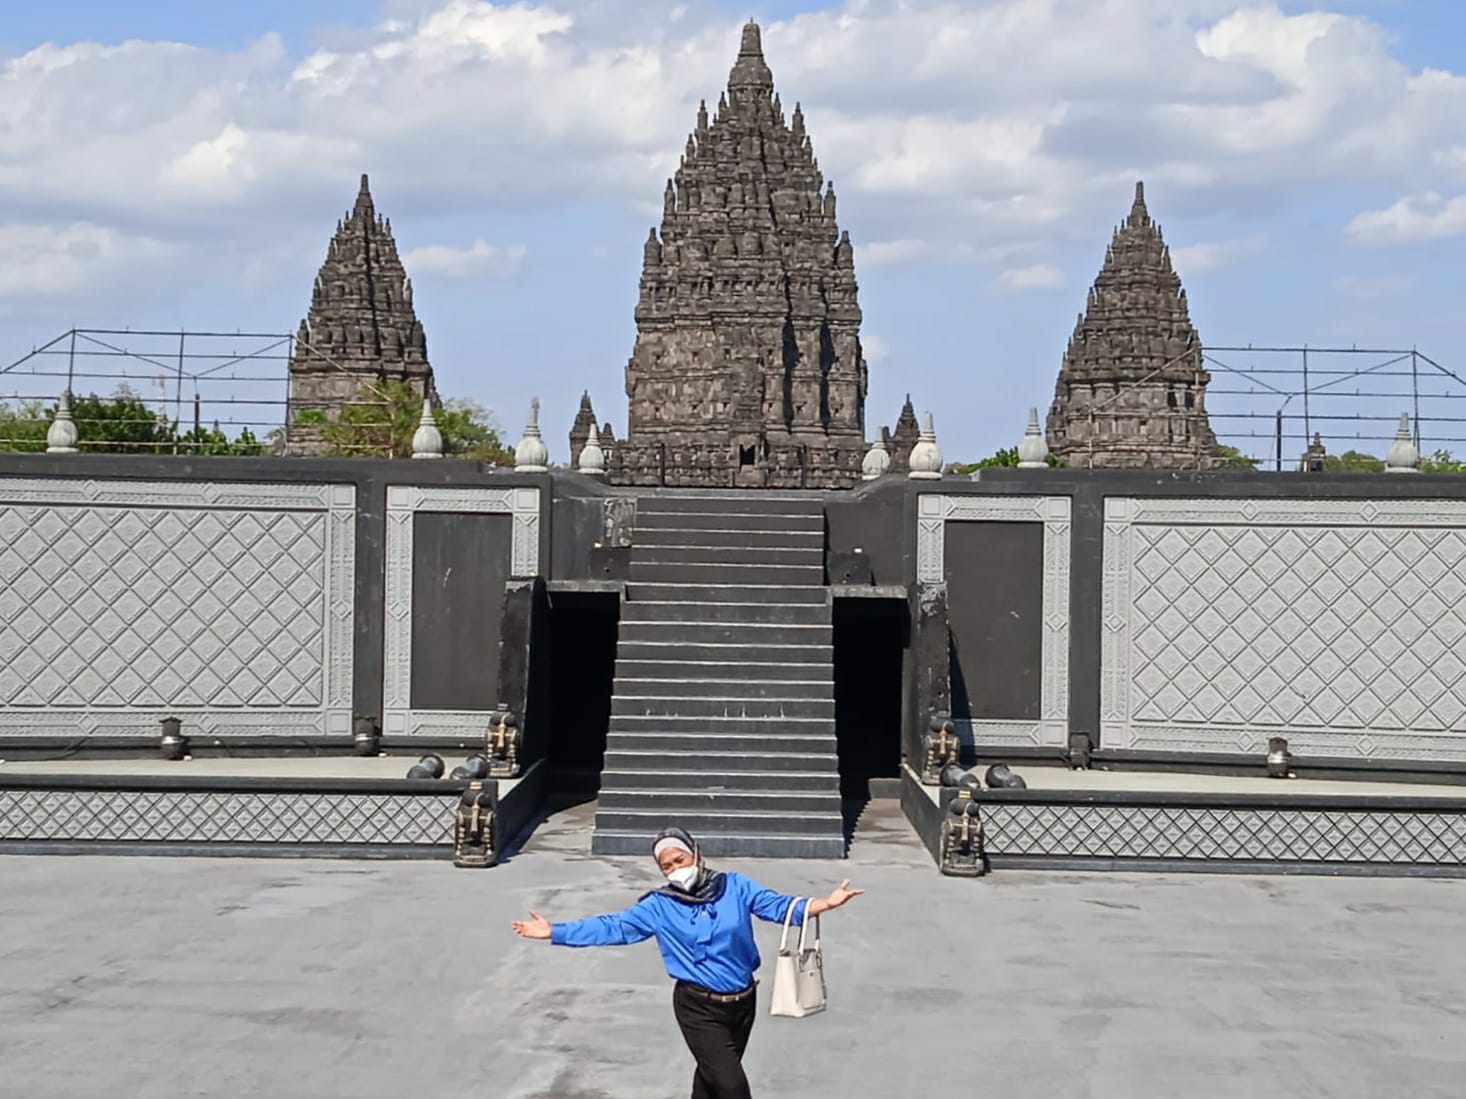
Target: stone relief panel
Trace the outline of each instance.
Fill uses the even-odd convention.
[[[1102,742],[1107,748],[1262,753],[1270,736],[1286,736],[1294,752],[1318,756],[1466,760],[1466,504],[1446,501],[1106,500],[1101,705]]]
[[[959,734],[974,744],[1009,746],[1028,743],[1046,746],[1067,746],[1069,686],[1069,606],[1071,527],[1071,499],[1067,496],[983,496],[924,494],[917,499],[917,583],[940,583],[946,579],[945,523],[966,521],[1037,522],[1043,523],[1043,617],[1040,721],[1032,722],[978,719],[959,722]]]
[[[540,489],[529,487],[499,489],[389,486],[386,508],[383,733],[390,736],[476,736],[485,733],[487,711],[414,710],[411,704],[413,529],[413,515],[418,511],[493,514],[509,513],[513,518],[511,576],[532,577],[540,573]]]
[[[0,478],[0,735],[158,735],[161,717],[179,716],[188,735],[350,735],[356,498],[353,485],[187,483]]]

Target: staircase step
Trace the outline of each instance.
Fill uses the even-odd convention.
[[[599,794],[598,815],[625,811],[659,811],[679,814],[690,813],[722,814],[755,813],[797,818],[826,813],[839,816],[843,803],[837,786],[822,792],[781,790],[771,791],[740,790],[736,791],[643,789],[609,788],[603,783]]]
[[[618,627],[618,643],[628,643],[660,641],[681,644],[733,644],[763,646],[805,645],[828,645],[832,643],[832,625],[827,621],[819,623],[787,624],[754,622],[740,623],[665,620],[652,622],[623,620]]]
[[[712,858],[735,857],[772,858],[816,858],[843,859],[847,853],[843,833],[838,835],[786,833],[732,833],[697,835],[699,846],[704,854]],[[602,856],[633,855],[644,856],[649,853],[653,837],[664,825],[638,823],[638,827],[624,830],[604,828],[598,823],[592,838],[592,854]]]
[[[646,558],[633,552],[630,570],[630,580],[666,583],[733,583],[749,585],[774,585],[797,584],[822,586],[824,581],[823,564],[745,564],[732,559],[717,563],[690,563]],[[659,552],[651,549],[648,554]]]
[[[824,536],[825,523],[823,514],[803,513],[784,513],[772,514],[752,511],[746,508],[741,511],[699,511],[661,512],[637,510],[633,539],[647,531],[655,529],[685,530],[689,529],[709,530],[779,531],[793,533],[815,533]]]
[[[736,490],[731,492],[681,495],[645,495],[637,498],[637,518],[649,514],[704,513],[710,514],[745,513],[764,515],[823,515],[823,503],[820,498],[787,496],[766,490]]]
[[[693,723],[710,719],[682,719],[642,728],[628,728],[613,718],[607,737],[605,767],[620,767],[621,752],[662,753],[690,759],[705,755],[739,753],[759,756],[759,765],[782,756],[794,759],[803,767],[810,755],[828,755],[834,763],[837,746],[833,729],[805,732],[786,731],[781,733],[751,732],[747,729],[712,732],[697,728]],[[756,762],[749,758],[748,764],[751,768]],[[638,719],[620,719],[627,722]]]
[[[829,677],[805,680],[766,680],[755,677],[743,678],[636,678],[617,674],[613,693],[631,698],[670,697],[686,698],[690,696],[723,699],[759,699],[780,698],[800,700],[834,700],[833,683]],[[730,669],[730,674],[737,675],[737,669]]]
[[[618,690],[613,695],[611,717],[632,716],[667,716],[682,719],[703,717],[726,718],[751,718],[777,722],[789,718],[825,719],[833,727],[835,712],[833,693],[824,698],[784,696],[762,697],[723,697],[713,691],[706,695],[656,695],[640,696],[624,694]]]
[[[750,761],[734,756],[726,758],[727,768],[692,769],[688,758],[680,759],[660,754],[623,752],[617,754],[618,770],[601,771],[601,790],[632,791],[662,790],[791,791],[809,793],[839,791],[838,775],[832,770],[834,759],[816,756],[802,757],[808,766],[811,761],[823,761],[823,770],[736,769],[747,767]],[[703,753],[696,762],[707,763],[707,754]]]
[[[827,663],[773,663],[762,661],[711,661],[618,659],[615,666],[616,681],[622,680],[761,681],[830,681],[830,670]]]
[[[755,547],[790,548],[823,553],[825,546],[825,534],[823,529],[782,529],[771,521],[769,529],[725,529],[714,526],[654,526],[638,529],[634,536],[634,543],[638,550],[656,547],[694,545],[742,549]]]
[[[785,664],[804,664],[827,665],[833,660],[833,648],[829,639],[817,640],[812,638],[806,643],[777,642],[772,640],[739,642],[719,642],[708,640],[684,641],[668,635],[667,631],[649,631],[646,639],[621,637],[616,648],[616,666],[618,671],[625,662],[674,660],[698,662],[739,663],[758,661]]]
[[[834,798],[834,809],[807,813],[746,810],[669,810],[649,807],[608,809],[598,806],[597,827],[613,831],[642,832],[649,836],[666,827],[679,826],[689,831],[701,842],[709,835],[730,833],[751,835],[797,833],[818,835],[825,832],[843,838],[843,822],[839,807],[839,798]]]
[[[738,775],[762,776],[777,786],[784,775],[796,776],[802,781],[816,775],[828,777],[836,774],[837,758],[832,746],[828,753],[810,752],[749,753],[734,751],[707,750],[704,741],[693,747],[684,736],[673,750],[638,748],[642,738],[629,734],[619,743],[630,743],[632,747],[618,749],[601,774],[605,778],[619,774],[655,774],[666,776],[668,781],[685,784],[698,780],[722,779],[725,783]]]
[[[620,623],[673,622],[741,623],[761,625],[831,625],[831,610],[826,603],[779,603],[767,602],[629,602],[622,605]]]
[[[823,549],[818,547],[764,546],[746,546],[734,547],[699,542],[694,534],[686,541],[678,543],[635,547],[632,554],[633,562],[676,564],[716,564],[726,566],[751,567],[756,565],[801,566],[812,568],[823,568]]]
[[[829,597],[824,588],[805,585],[783,585],[697,584],[671,584],[632,582],[626,586],[626,603],[653,602],[695,602],[704,603],[768,601],[781,604],[825,604]]]

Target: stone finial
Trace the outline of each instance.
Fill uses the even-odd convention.
[[[882,439],[878,438],[873,442],[862,463],[862,480],[867,481],[876,480],[889,470],[891,462],[890,456]]]
[[[578,460],[578,470],[584,475],[597,477],[602,476],[606,473],[605,454],[600,442],[598,431],[592,428],[581,447]]]
[[[933,417],[928,411],[924,416],[924,425],[921,430],[917,442],[911,452],[908,463],[908,479],[940,479],[942,475],[942,458],[936,442]]]
[[[1028,423],[1024,436],[1017,448],[1019,468],[1047,468],[1049,451],[1045,438],[1040,429],[1037,408],[1030,408]]]
[[[77,453],[78,431],[72,416],[71,399],[69,391],[64,391],[59,399],[56,414],[46,434],[47,453]]]
[[[1385,473],[1418,473],[1420,465],[1420,454],[1411,437],[1408,414],[1402,414],[1396,436],[1387,454],[1385,466]]]
[[[538,421],[540,402],[536,396],[531,402],[530,416],[521,439],[516,446],[515,457],[515,470],[522,472],[546,472],[548,468],[548,450],[543,441]]]
[[[437,426],[430,399],[424,399],[420,421],[412,439],[412,459],[435,459],[444,457],[444,442],[441,432]]]
[[[1315,433],[1312,441],[1306,450],[1302,460],[1302,470],[1306,472],[1320,472],[1324,470],[1328,455],[1319,433]]]
[[[763,56],[760,27],[751,19],[742,29],[739,54],[730,74],[729,87],[733,91],[748,90],[762,92],[766,95],[772,91],[773,81],[772,74]]]

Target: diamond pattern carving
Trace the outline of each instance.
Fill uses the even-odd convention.
[[[317,843],[389,845],[415,844],[450,845],[457,795],[391,795],[303,792],[119,791],[0,789],[0,841],[77,841],[294,844]]]
[[[215,721],[245,724],[262,733],[260,715],[284,712],[295,734],[305,710],[316,732],[346,732],[350,707],[355,501],[326,491],[336,486],[288,486],[270,509],[267,485],[249,486],[249,506],[167,506],[170,494],[198,496],[198,486],[156,483],[149,496],[119,504],[13,501],[38,494],[0,478],[0,661],[10,673],[0,678],[0,731],[136,732],[140,714],[154,724],[163,711],[176,712],[211,732]]]
[[[1312,863],[1395,864],[1466,866],[1466,812],[1217,806],[1058,805],[994,801],[982,805],[985,842],[990,855],[1199,860],[1261,860]]]
[[[1384,526],[1357,515],[1358,525],[1280,524],[1275,507],[1251,523],[1239,508],[1232,523],[1168,521],[1161,501],[1145,501],[1149,521],[1134,521],[1107,512],[1105,550],[1105,631],[1103,637],[1103,733],[1109,746],[1254,751],[1271,735],[1284,735],[1322,754],[1466,759],[1466,506],[1432,503],[1437,513],[1455,506],[1457,525]],[[1174,501],[1177,508],[1195,508],[1193,501]],[[1178,729],[1184,744],[1166,742]],[[1213,500],[1208,518],[1221,517]]]

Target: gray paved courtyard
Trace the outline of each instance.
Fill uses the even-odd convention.
[[[544,822],[517,857],[490,872],[456,871],[444,863],[0,857],[0,1095],[21,1097],[328,1096],[434,1097],[471,1094],[489,1099],[670,1099],[687,1095],[692,1067],[671,1019],[668,986],[654,945],[580,952],[514,939],[507,923],[531,906],[555,919],[619,908],[655,882],[650,860],[591,860],[585,853],[589,814],[581,807]],[[747,1063],[759,1098],[944,1094],[1047,1097],[1460,1096],[1466,1088],[1466,881],[1005,873],[980,882],[939,878],[891,805],[871,812],[848,863],[729,862],[788,892],[825,891],[845,874],[870,892],[825,921],[832,1010],[810,1020],[759,1019]],[[760,928],[768,981],[777,928]]]

